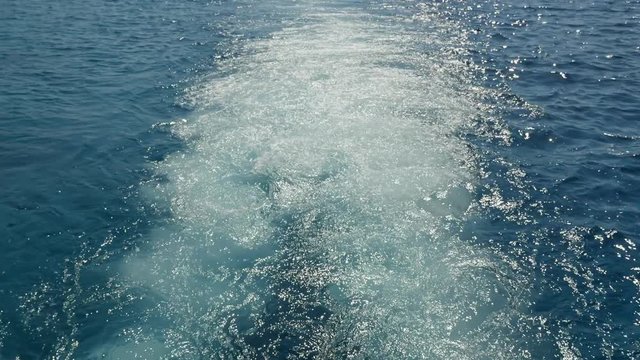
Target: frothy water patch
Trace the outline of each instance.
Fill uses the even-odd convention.
[[[445,31],[420,32],[405,21],[429,23],[440,20],[427,15],[405,19],[373,16],[345,10],[340,12],[322,11],[307,16],[308,22],[280,30],[268,38],[246,43],[241,56],[220,61],[217,72],[191,89],[185,97],[195,107],[194,115],[171,128],[188,146],[158,163],[156,171],[163,180],[146,187],[152,205],[171,209],[171,221],[149,234],[149,244],[125,259],[119,269],[128,287],[140,289],[146,300],[139,325],[125,330],[120,340],[96,350],[95,355],[110,358],[137,357],[196,358],[416,358],[510,358],[523,355],[510,337],[515,280],[505,279],[492,258],[457,237],[474,204],[474,190],[480,175],[474,165],[473,152],[458,134],[483,113],[473,93],[470,68],[449,46],[464,39],[444,22]]]

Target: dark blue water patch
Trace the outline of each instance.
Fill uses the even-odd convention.
[[[183,117],[188,111],[174,104],[186,82],[196,74],[211,69],[214,56],[225,53],[223,42],[230,40],[224,26],[235,6],[197,1],[181,3],[124,1],[110,2],[29,2],[5,1],[0,12],[0,142],[0,236],[3,240],[0,251],[0,322],[7,327],[0,345],[0,357],[42,358],[53,351],[59,339],[74,331],[69,324],[77,323],[83,334],[98,334],[97,329],[84,328],[80,319],[91,310],[68,310],[68,298],[76,259],[95,252],[106,242],[124,250],[144,233],[149,220],[160,216],[143,207],[136,194],[139,182],[151,176],[146,169],[149,161],[158,161],[181,146],[181,142],[165,132],[151,129],[153,124]],[[108,283],[107,275],[84,271],[80,286],[86,289]]]
[[[638,44],[633,35],[639,32],[640,5],[635,1],[586,4],[570,4],[559,6],[542,1],[524,6],[503,4],[491,27],[495,31],[505,35],[505,39],[498,41],[491,39],[486,46],[498,54],[490,61],[504,70],[512,69],[521,76],[508,81],[512,90],[534,104],[542,106],[544,115],[533,122],[527,118],[515,118],[511,120],[520,130],[516,139],[521,149],[534,156],[523,153],[522,158],[530,167],[529,174],[548,177],[547,183],[578,175],[584,186],[573,189],[564,189],[554,194],[571,197],[578,201],[587,203],[594,211],[615,201],[623,207],[639,201],[636,194],[621,194],[622,190],[637,181],[631,173],[635,162],[622,160],[625,155],[638,152],[635,143],[620,144],[619,139],[604,134],[622,134],[632,137],[637,135],[637,115],[640,111],[640,101],[637,90],[640,86],[640,76],[638,72]],[[638,229],[635,225],[619,223],[633,234],[637,234]],[[516,23],[527,25],[517,27]]]
[[[478,195],[479,202],[486,198],[488,223],[470,221],[463,232],[463,237],[479,246],[495,249],[495,254],[505,254],[521,265],[505,271],[513,276],[530,276],[532,302],[522,307],[534,316],[546,317],[548,322],[542,327],[565,338],[572,348],[568,351],[581,358],[634,358],[639,355],[640,343],[631,340],[638,331],[637,265],[639,253],[636,245],[640,237],[638,201],[637,125],[637,117],[640,112],[640,75],[637,70],[639,65],[640,3],[636,1],[558,4],[546,1],[538,1],[524,5],[513,2],[487,1],[468,7],[464,4],[454,10],[456,17],[466,19],[475,40],[482,48],[474,58],[484,69],[487,87],[514,94],[524,101],[506,101],[500,114],[511,131],[511,141],[507,146],[498,136],[491,146],[472,136],[470,141],[489,153],[482,158],[491,159],[482,165],[491,173]],[[533,346],[533,358],[555,358],[559,342]],[[513,165],[523,171],[521,178],[508,175]],[[503,201],[521,204],[514,213]],[[531,269],[529,275],[517,269]]]

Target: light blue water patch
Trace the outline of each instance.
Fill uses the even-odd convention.
[[[243,357],[376,356],[468,356],[488,349],[464,349],[450,333],[468,334],[464,321],[492,300],[476,293],[479,287],[496,287],[489,278],[472,281],[468,275],[489,264],[489,260],[457,240],[452,228],[465,218],[477,174],[469,150],[456,133],[479,114],[470,96],[455,89],[464,87],[466,66],[454,58],[431,61],[414,52],[416,41],[443,48],[448,40],[442,33],[422,39],[391,17],[372,18],[353,9],[336,12],[307,5],[305,15],[308,21],[272,34],[269,39],[245,43],[241,56],[218,63],[222,75],[205,78],[186,93],[187,100],[197,109],[193,116],[175,124],[172,130],[188,144],[186,151],[173,154],[158,164],[157,171],[165,181],[148,190],[166,196],[175,223],[151,233],[149,246],[124,260],[121,271],[126,280],[162,299],[155,309],[173,325],[142,330],[171,350],[185,344],[199,356]],[[415,21],[437,20],[416,15]]]

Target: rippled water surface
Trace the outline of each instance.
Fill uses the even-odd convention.
[[[315,359],[541,359],[632,359],[640,357],[640,263],[638,259],[640,208],[640,129],[635,123],[640,113],[640,3],[636,1],[557,2],[547,1],[248,1],[30,1],[4,0],[0,12],[0,287],[0,359]]]

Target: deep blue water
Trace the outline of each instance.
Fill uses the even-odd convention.
[[[631,359],[640,357],[640,266],[637,243],[640,238],[640,128],[636,124],[640,110],[640,1],[577,2],[529,1],[274,1],[269,3],[246,1],[2,1],[0,9],[0,359],[248,358]]]

